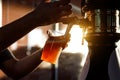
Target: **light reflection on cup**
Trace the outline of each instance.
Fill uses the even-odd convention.
[[[64,35],[60,35],[56,34],[58,35],[54,34],[52,36],[51,34],[46,42],[44,47],[43,50],[42,54],[41,59],[42,60],[49,62],[53,64],[55,64],[58,60],[62,50],[62,42],[65,38],[64,39]],[[59,34],[60,34],[60,33],[59,32]]]

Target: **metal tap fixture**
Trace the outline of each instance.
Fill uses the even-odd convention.
[[[88,42],[89,51],[90,55],[90,65],[86,80],[110,80],[108,72],[108,64],[111,53],[115,50],[116,46],[115,43],[120,39],[120,35],[119,31],[120,27],[119,14],[120,10],[119,0],[82,0],[83,2],[81,3],[83,3],[81,8],[82,8],[84,14],[86,19],[88,19],[91,24],[87,27],[87,33],[85,37],[85,38]]]
[[[110,80],[110,78],[108,72],[108,65],[109,59],[111,55],[111,53],[115,50],[116,46],[115,44],[120,38],[120,16],[119,18],[120,13],[120,9],[119,0],[79,0],[81,1],[80,3],[82,12],[81,12],[84,17],[85,18],[80,19],[77,17],[68,17],[61,20],[59,21],[65,24],[71,24],[69,29],[70,30],[73,24],[77,24],[81,26],[79,27],[83,28],[83,31],[88,33],[83,37],[87,40],[89,49],[90,59],[90,65],[87,75],[86,80]]]
[[[87,34],[83,37],[87,40],[89,49],[90,59],[90,65],[88,73],[86,73],[87,75],[86,80],[110,80],[110,77],[108,73],[108,65],[109,59],[111,55],[111,53],[115,50],[116,46],[115,44],[120,38],[120,16],[119,18],[120,12],[120,5],[118,3],[120,2],[117,0],[80,0],[83,1],[79,3],[81,3],[82,15],[84,15],[84,18],[80,19],[77,17],[71,17],[65,18],[59,21],[67,24],[77,24],[81,26],[82,29],[83,27],[84,32],[87,32]]]

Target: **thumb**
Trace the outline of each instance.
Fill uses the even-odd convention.
[[[49,36],[53,35],[52,34],[52,31],[51,30],[47,30],[48,37]]]

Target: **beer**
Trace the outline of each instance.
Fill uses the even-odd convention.
[[[46,42],[44,47],[43,50],[41,58],[41,60],[43,60],[51,63],[54,64],[57,62],[59,57],[62,50],[62,41],[64,37],[65,36],[58,36],[56,37],[50,36]]]
[[[43,49],[42,56],[41,55],[41,60],[43,60],[51,63],[54,64],[56,63],[59,57],[61,52],[65,46],[67,42],[66,43],[64,39],[67,39],[68,41],[67,36],[69,35],[69,31],[71,30],[73,24],[69,24],[64,35],[59,33],[55,32],[54,33],[50,35],[50,31],[49,30],[49,35],[48,40],[47,40]]]

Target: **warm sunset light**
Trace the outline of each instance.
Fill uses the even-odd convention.
[[[70,32],[71,36],[71,38],[68,46],[64,51],[75,53],[79,52],[83,53],[87,53],[88,52],[87,43],[84,39],[84,44],[82,44],[83,33],[81,27],[80,29],[79,25],[74,25],[71,30]]]
[[[88,44],[84,39],[84,44],[82,44],[83,33],[82,30],[79,25],[74,25],[71,30],[70,32],[71,36],[71,38],[67,48],[63,51],[66,52],[75,53],[79,53],[83,56],[82,59],[81,66],[84,66],[84,62],[85,63],[88,52]]]
[[[83,55],[83,59],[82,60],[81,65],[84,65],[84,63],[86,59],[86,57],[88,53],[88,48],[87,43],[84,39],[84,44],[82,44],[83,33],[82,30],[79,25],[73,25],[73,26],[70,32],[71,36],[70,41],[68,44],[68,45],[63,51],[63,52],[68,53],[74,53],[72,54],[77,53],[81,53],[79,54]],[[41,29],[36,29],[32,31],[28,34],[28,41],[27,46],[28,50],[32,49],[30,48],[36,46],[43,48],[47,38],[43,33]],[[15,45],[17,46],[15,42],[12,46],[16,46]]]

